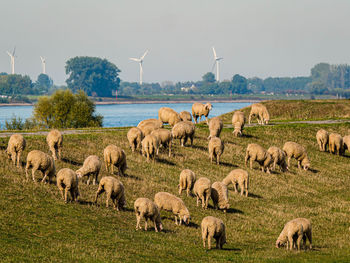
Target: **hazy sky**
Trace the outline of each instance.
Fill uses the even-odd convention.
[[[10,72],[10,60],[5,50],[13,51],[13,46],[17,46],[16,73],[27,74],[35,81],[41,70],[40,55],[45,57],[47,72],[57,84],[64,84],[66,77],[64,68],[66,60],[75,56],[95,56],[106,58],[117,65],[121,71],[120,78],[126,81],[139,81],[139,68],[136,62],[130,61],[128,57],[139,57],[149,48],[149,52],[144,61],[144,82],[200,80],[203,74],[211,70],[213,62],[212,46],[215,46],[218,56],[224,57],[220,65],[221,79],[230,79],[235,74],[241,74],[247,77],[288,76],[309,75],[310,69],[313,65],[320,62],[339,63],[350,63],[350,0],[217,0],[147,0],[142,1],[122,0],[1,0],[0,19],[0,72]]]

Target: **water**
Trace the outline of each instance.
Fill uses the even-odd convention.
[[[120,127],[135,126],[142,120],[150,118],[157,118],[159,108],[164,107],[169,107],[178,112],[185,110],[191,112],[192,103],[156,103],[152,104],[123,104],[101,105],[96,105],[96,112],[104,116],[103,123],[103,127]],[[5,106],[0,108],[0,126],[3,130],[5,126],[5,120],[9,120],[14,116],[19,117],[24,120],[32,115],[33,106]],[[248,106],[252,103],[230,102],[223,103],[212,103],[213,107],[208,117],[212,117]]]

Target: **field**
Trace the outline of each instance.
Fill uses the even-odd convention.
[[[68,134],[64,136],[63,160],[56,162],[57,171],[65,166],[77,170],[88,155],[96,154],[103,158],[103,150],[109,143],[119,145],[126,151],[128,166],[125,177],[116,176],[122,181],[126,189],[127,210],[117,212],[111,207],[105,208],[105,196],[100,197],[97,206],[92,203],[97,187],[80,183],[80,203],[64,203],[55,184],[43,184],[25,181],[24,169],[16,169],[6,160],[4,151],[8,138],[0,138],[0,257],[2,262],[225,262],[348,262],[350,258],[349,227],[350,198],[349,153],[344,156],[337,156],[319,151],[314,137],[318,129],[322,128],[345,135],[350,133],[350,122],[333,124],[296,124],[284,123],[276,125],[245,127],[245,137],[233,138],[231,128],[225,128],[221,136],[226,144],[221,166],[209,163],[207,151],[207,125],[198,125],[193,147],[180,147],[178,141],[174,147],[174,156],[169,158],[166,151],[162,151],[157,161],[147,163],[139,153],[131,153],[126,138],[127,129],[99,129],[83,134]],[[139,196],[153,199],[155,192],[166,191],[178,195],[178,178],[182,169],[188,168],[194,171],[197,177],[207,176],[212,182],[221,180],[234,168],[244,168],[245,147],[252,142],[258,143],[267,148],[273,145],[281,147],[287,141],[296,141],[306,147],[311,161],[311,170],[299,171],[294,160],[290,171],[282,174],[278,170],[270,175],[262,173],[256,163],[253,170],[248,169],[250,177],[250,194],[248,198],[235,194],[231,185],[229,189],[230,208],[227,214],[213,209],[211,201],[209,210],[204,210],[196,206],[195,197],[182,196],[192,216],[190,226],[176,226],[172,214],[161,211],[165,231],[155,234],[152,223],[148,231],[135,231],[136,220],[133,210],[133,203]],[[313,226],[313,250],[293,252],[275,248],[274,244],[285,223],[295,217],[305,217],[311,219]],[[213,249],[209,251],[203,248],[200,232],[200,222],[207,214],[221,218],[227,226],[227,243],[222,250]],[[23,165],[28,152],[37,149],[48,152],[44,135],[27,135],[27,147],[22,157]],[[280,113],[275,119],[286,121],[289,114]],[[294,110],[295,114],[290,119],[300,119],[299,110]],[[107,173],[103,166],[101,175],[106,177]],[[37,173],[37,181],[42,177]]]

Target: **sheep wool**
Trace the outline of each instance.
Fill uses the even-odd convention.
[[[107,173],[109,170],[111,174],[114,174],[114,166],[118,167],[118,171],[120,176],[124,176],[125,172],[127,168],[126,155],[123,149],[115,145],[108,145],[104,150],[104,160]]]
[[[211,196],[214,206],[214,208],[217,208],[224,211],[226,214],[227,209],[230,207],[228,199],[228,191],[227,187],[224,183],[220,182],[214,182],[211,187]]]
[[[78,182],[78,178],[75,172],[72,170],[68,168],[62,168],[57,174],[57,186],[60,191],[62,198],[67,204],[68,200],[68,192],[70,192],[72,200],[73,201],[77,201],[77,199],[80,194],[79,195]],[[65,191],[64,195],[63,191]]]
[[[242,169],[234,169],[223,179],[222,183],[226,185],[227,186],[231,184],[232,182],[234,189],[234,191],[238,194],[237,185],[239,185],[241,192],[242,197],[245,191],[245,196],[248,197],[249,179],[249,177],[248,172]]]
[[[199,120],[201,120],[201,117],[204,116],[205,116],[207,125],[209,124],[208,120],[208,116],[210,111],[213,107],[211,103],[201,104],[203,103],[194,103],[192,106],[192,115],[194,119],[196,124],[197,124],[197,120],[199,116]]]
[[[208,216],[204,218],[203,219],[201,223],[201,230],[203,243],[203,247],[206,248],[206,240],[208,240],[208,248],[210,251],[211,247],[211,240],[213,237],[216,241],[216,248],[222,249],[224,244],[226,243],[226,236],[225,225],[221,219],[213,217],[214,216]]]
[[[193,189],[193,191],[197,199],[197,207],[199,204],[199,200],[201,200],[203,209],[207,209],[208,205],[209,198],[211,197],[211,183],[209,179],[205,177],[200,177],[195,183]]]
[[[126,203],[125,198],[125,189],[123,184],[116,178],[112,176],[106,176],[101,179],[96,193],[94,201],[96,205],[99,195],[106,191],[106,207],[110,206],[109,205],[109,199],[112,199],[114,207],[117,211],[123,209]]]
[[[218,166],[220,163],[220,156],[223,154],[224,150],[224,144],[220,138],[216,137],[213,137],[209,140],[208,149],[210,161],[212,164],[214,157]]]
[[[54,159],[52,157],[45,153],[41,151],[37,150],[32,150],[34,151],[29,152],[27,156],[27,161],[25,171],[27,181],[29,178],[28,171],[31,167],[32,169],[32,178],[35,183],[35,172],[38,170],[42,172],[43,176],[42,183],[45,182],[46,178],[49,177],[49,181],[51,184],[52,180],[53,176],[54,177],[56,172],[55,167]]]
[[[145,219],[145,231],[147,231],[147,221],[150,220],[153,222],[155,228],[155,232],[161,231],[163,228],[160,215],[159,210],[157,206],[154,202],[147,198],[138,198],[134,203],[134,209],[137,221],[136,228],[136,230],[141,229],[140,222],[142,217],[143,218]]]
[[[63,142],[63,137],[61,133],[56,129],[54,129],[49,132],[46,139],[50,150],[55,161],[56,161],[58,156],[59,161],[61,158],[61,154]]]
[[[209,130],[210,134],[208,138],[209,139],[213,138],[214,137],[220,137],[221,132],[223,127],[223,123],[221,119],[218,117],[213,117],[209,122]]]
[[[194,185],[196,178],[194,172],[189,169],[185,169],[180,173],[179,184],[179,195],[181,195],[182,191],[185,190],[187,191],[187,196],[190,196],[190,194],[194,186]]]
[[[102,164],[98,156],[94,155],[90,155],[84,160],[83,167],[82,167],[76,171],[76,173],[79,179],[80,178],[86,176],[88,176],[87,185],[91,184],[90,183],[90,180],[93,179],[93,185],[96,185],[98,182],[98,177]]]
[[[12,160],[13,164],[19,168],[20,168],[21,164],[21,160],[20,162],[21,155],[24,150],[26,146],[26,142],[24,138],[21,134],[14,134],[10,137],[7,148],[5,151],[5,152],[7,155],[9,160]]]

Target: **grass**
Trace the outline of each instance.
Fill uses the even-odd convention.
[[[331,131],[336,131],[344,135],[349,133],[350,123],[340,124],[285,124],[274,126],[263,126],[247,127],[244,132],[246,136],[239,138],[232,137],[232,129],[223,129],[222,136],[226,146],[220,167],[209,163],[207,151],[207,126],[199,125],[193,147],[180,148],[177,141],[174,150],[175,157],[168,158],[166,151],[162,151],[158,161],[147,163],[143,157],[136,153],[131,153],[126,141],[127,128],[121,128],[116,130],[102,129],[98,132],[82,134],[68,134],[64,136],[63,160],[56,163],[57,170],[67,167],[77,170],[88,155],[97,154],[102,159],[103,148],[112,143],[120,146],[126,151],[129,169],[126,177],[118,177],[126,187],[127,210],[119,212],[105,206],[104,194],[99,200],[98,205],[91,204],[97,187],[80,183],[81,202],[64,204],[55,185],[25,182],[24,170],[15,168],[7,162],[2,150],[0,155],[0,257],[2,262],[186,262],[321,262],[350,261],[349,231],[350,179],[348,175],[350,155],[336,156],[318,151],[315,138],[316,131],[321,127]],[[281,147],[288,140],[299,142],[307,148],[311,162],[311,171],[298,171],[294,161],[290,172],[282,173],[278,172],[268,175],[259,171],[256,163],[253,170],[248,170],[250,177],[250,197],[246,198],[234,193],[230,185],[229,196],[231,208],[227,214],[210,208],[205,211],[196,206],[195,198],[182,196],[191,213],[192,223],[188,226],[175,226],[173,216],[166,212],[161,212],[165,232],[155,233],[153,227],[147,231],[135,231],[136,220],[133,211],[133,202],[139,197],[147,197],[153,199],[155,192],[166,191],[176,194],[179,175],[182,169],[188,168],[194,171],[197,177],[205,176],[214,181],[222,180],[233,168],[244,168],[244,158],[246,146],[253,141],[267,147],[274,145]],[[274,248],[274,244],[285,222],[297,217],[305,217],[311,219],[313,226],[313,243],[315,249],[310,251],[294,252]],[[213,249],[209,251],[203,249],[199,228],[201,220],[208,214],[222,219],[227,227],[227,243],[224,250]],[[23,155],[23,161],[30,150],[37,149],[49,152],[43,135],[26,135],[27,147]],[[0,147],[4,151],[8,138],[0,140]],[[100,176],[108,175],[104,167]]]

